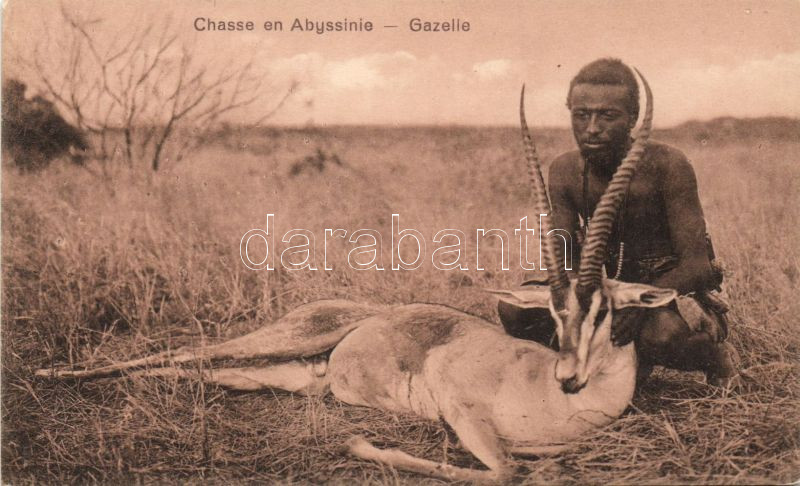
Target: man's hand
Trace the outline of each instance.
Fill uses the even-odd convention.
[[[639,326],[645,315],[647,309],[634,307],[629,307],[615,311],[611,326],[611,338],[614,345],[621,346],[628,344],[636,337],[639,331]]]

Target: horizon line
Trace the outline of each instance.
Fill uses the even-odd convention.
[[[410,123],[304,123],[250,124],[243,122],[235,122],[225,121],[230,125],[254,128],[291,128],[295,129],[314,128],[496,128],[500,129],[509,128],[519,129],[518,125],[510,124],[494,124],[490,123],[480,124],[454,122]],[[795,116],[777,115],[749,116],[744,117],[724,115],[703,119],[692,118],[678,123],[665,126],[655,126],[654,130],[669,130],[693,123],[709,123],[722,120],[751,121],[778,120],[793,122],[800,122],[800,117]],[[569,124],[555,125],[529,126],[533,130],[568,130],[572,128]]]

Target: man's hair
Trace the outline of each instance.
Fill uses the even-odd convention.
[[[571,94],[575,85],[579,84],[612,85],[623,86],[627,88],[629,93],[628,101],[626,107],[635,120],[638,116],[639,110],[639,90],[635,75],[631,69],[620,60],[615,58],[602,58],[585,65],[572,80],[569,89],[567,99],[567,107],[571,109],[570,100]]]

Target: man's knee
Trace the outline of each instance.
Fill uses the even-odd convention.
[[[642,324],[637,344],[640,350],[644,351],[651,350],[657,351],[667,348],[672,348],[677,344],[684,341],[689,337],[690,329],[688,325],[678,312],[669,308],[653,308],[647,314],[645,320]]]
[[[683,370],[706,370],[715,364],[715,351],[718,345],[707,332],[693,331],[677,310],[670,308],[657,308],[652,311],[642,326],[637,346],[640,358],[645,364],[656,364]]]

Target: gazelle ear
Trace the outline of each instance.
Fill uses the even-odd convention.
[[[659,307],[667,304],[677,297],[677,293],[675,290],[656,287],[644,284],[622,282],[611,280],[606,280],[605,282],[607,292],[610,297],[613,304],[613,308],[618,309],[629,307]]]

